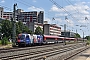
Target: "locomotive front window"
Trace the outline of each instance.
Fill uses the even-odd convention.
[[[21,35],[17,37],[19,38],[18,39],[22,40],[25,39],[25,35]]]

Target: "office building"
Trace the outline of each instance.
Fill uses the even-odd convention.
[[[42,23],[43,25],[44,21],[44,12],[42,11],[41,10],[38,14],[38,23]]]
[[[61,36],[66,37],[75,37],[75,33],[73,32],[67,31],[65,32],[61,32]]]
[[[43,25],[44,17],[44,12],[42,11],[39,12],[35,11],[27,12],[23,12],[25,11],[21,9],[17,9],[15,15],[16,13],[15,19],[18,21],[27,22],[25,23],[34,22],[42,23]],[[4,12],[4,10],[1,6],[0,9],[0,18],[5,18],[3,19],[11,20],[11,17],[13,17],[13,12]]]
[[[45,35],[51,35],[60,36],[61,34],[61,27],[56,26],[55,24],[50,24],[52,25],[48,24],[44,24],[43,26],[43,30]]]

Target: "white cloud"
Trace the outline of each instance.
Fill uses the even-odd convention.
[[[66,21],[69,27],[70,26],[74,26],[74,22],[71,20],[66,20]]]
[[[44,21],[48,21],[49,24],[55,24],[59,25],[59,23],[62,23],[62,19],[60,18],[53,18],[56,20],[54,20],[50,18],[45,17]]]
[[[62,10],[60,9],[55,5],[53,5],[50,10],[50,11],[59,12]]]
[[[62,19],[60,18],[55,18],[54,22],[57,23],[57,24],[62,22]]]
[[[67,16],[69,14],[64,13],[66,14],[61,13],[59,14],[55,14],[55,17],[62,16]]]
[[[89,22],[86,20],[80,20],[77,22],[85,24]]]
[[[33,0],[33,2],[38,2],[35,0]]]
[[[62,18],[61,16],[63,16],[63,20],[66,15],[68,17],[68,19],[72,20],[72,23],[73,21],[76,21],[77,24],[79,22],[79,23],[85,23],[85,21],[84,21],[85,17],[87,17],[90,18],[89,14],[90,15],[90,12],[89,11],[90,11],[90,9],[89,6],[85,4],[87,4],[87,2],[81,2],[81,3],[77,3],[72,5],[68,5],[62,8],[59,8],[57,6],[54,5],[52,5],[51,9],[50,9],[51,12],[57,12],[57,13],[55,13],[55,17],[61,17]],[[68,14],[69,12],[70,14]],[[74,18],[72,18],[73,16]],[[66,12],[67,11],[67,13]],[[69,16],[69,17],[68,16]],[[72,19],[71,18],[72,18]],[[78,20],[78,21],[77,21]],[[70,22],[70,21],[69,22]]]
[[[50,18],[45,18],[44,22],[45,21],[48,21],[48,23],[52,23],[51,22]]]
[[[82,2],[82,4],[86,4],[86,2]]]
[[[86,2],[89,4],[90,2]]]
[[[4,3],[5,1],[6,0],[2,0],[1,3]]]
[[[32,6],[28,8],[28,10],[33,11],[44,11],[44,9],[42,8],[38,8],[34,6]]]

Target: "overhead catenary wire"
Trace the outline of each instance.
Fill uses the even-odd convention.
[[[29,7],[31,6],[35,6],[36,8],[36,6],[29,3],[23,0],[22,1],[22,2],[16,0],[16,1]],[[47,15],[48,13],[47,11],[47,13],[45,12]],[[50,14],[49,16],[51,16]],[[26,5],[26,3],[27,3],[27,4]],[[28,4],[29,4],[29,5],[28,6]],[[53,16],[52,17],[53,19]],[[55,18],[55,17],[54,16],[54,18]]]
[[[29,7],[33,6],[39,8],[41,7],[38,7],[25,1],[23,0],[21,1],[23,2],[16,0],[14,0],[24,5]],[[45,13],[48,14],[50,14],[46,11],[45,9]],[[53,15],[51,13],[49,16],[52,16],[53,19]]]
[[[50,0],[51,2],[61,9],[63,9],[65,13],[69,13],[67,14],[72,17],[72,18],[77,20],[77,21],[79,20],[74,17],[66,10],[54,1],[52,0]]]
[[[69,1],[66,0],[65,1],[68,1],[66,2],[72,5],[73,6],[74,6],[70,1],[71,0],[67,0]],[[79,11],[77,10],[73,7],[77,13],[79,14]],[[86,18],[85,16],[85,20],[88,20],[87,16]],[[89,23],[88,21],[87,23]]]
[[[19,2],[19,3],[29,7],[33,6],[37,8],[34,9],[39,8],[41,8],[36,6],[32,4],[30,4],[30,3],[23,0],[22,1],[14,0],[18,2]],[[45,10],[45,14],[47,14],[48,18],[50,18],[50,20],[51,20],[54,18],[52,17],[57,18],[52,15],[53,14],[49,14],[51,13]],[[45,15],[45,16],[46,16],[47,15]]]
[[[79,11],[77,10],[75,10],[77,9],[73,7],[74,5],[69,1],[71,0],[66,1],[68,0],[64,0],[69,4],[73,6],[72,7],[76,12],[76,13],[80,15]],[[88,19],[86,16],[85,19],[86,20],[88,21]],[[86,22],[88,23],[90,22]],[[88,26],[87,25],[87,27],[88,27]]]
[[[0,7],[2,7],[6,9],[7,10],[11,11],[14,10],[6,6],[2,5],[0,5]]]
[[[36,7],[35,5],[29,4],[31,3],[24,1],[26,0],[19,1],[21,0],[15,0],[18,2],[29,7],[31,6],[35,6]],[[70,13],[67,12],[67,11],[67,9],[66,12],[64,11],[66,13],[68,13],[68,14],[70,17],[70,14],[72,18],[75,19],[77,19],[73,17]],[[52,16],[53,19],[53,15],[52,14],[47,16]],[[44,13],[48,14],[50,13],[46,12]],[[62,6],[61,8],[63,8]],[[64,8],[63,11],[64,10],[65,10]],[[54,16],[54,18],[55,18],[55,17]]]
[[[74,19],[79,20],[77,19],[70,14],[66,9],[62,7],[58,4],[56,4],[58,3],[53,0],[48,0],[50,1],[58,7],[58,8],[63,9],[63,11],[73,18]]]
[[[50,0],[53,4],[55,4],[58,8],[63,9],[65,13],[66,13],[74,19],[75,19],[73,16],[62,7],[55,2],[56,1]],[[67,22],[67,19],[66,20]]]

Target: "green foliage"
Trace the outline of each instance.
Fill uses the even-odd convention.
[[[0,32],[5,34],[3,36],[5,37],[6,35],[7,39],[10,35],[11,37],[12,27],[12,23],[8,20],[3,20],[1,23],[1,27]]]
[[[7,20],[3,20],[0,24],[1,29],[0,27],[0,33],[3,33],[2,39],[3,38],[1,41],[2,46],[3,45],[7,45],[8,43],[8,38],[9,40],[12,36],[12,28],[13,26],[11,21]],[[32,32],[29,28],[24,25],[23,24],[23,23],[19,21],[20,22],[16,22],[16,36],[20,33],[28,33],[32,34]],[[1,37],[0,36],[0,38],[1,38]]]
[[[85,39],[90,40],[90,36],[86,36]]]
[[[7,45],[8,44],[8,40],[5,36],[1,41],[2,46],[3,45]]]
[[[40,35],[44,34],[43,33],[42,29],[38,26],[35,31],[35,34]]]
[[[87,41],[86,45],[89,45],[90,43],[90,36],[86,36],[85,39],[87,39]]]
[[[86,46],[87,45],[89,45],[90,44],[90,40],[87,40]]]
[[[32,32],[27,26],[23,25],[23,23],[19,21],[19,22],[16,23],[16,33],[17,35],[21,33],[30,33],[31,35]]]
[[[81,38],[81,36],[77,33],[75,33],[75,37],[77,38]]]
[[[3,35],[3,37],[9,38],[8,39],[12,37],[12,28],[13,26],[11,21],[7,20],[3,20],[0,25],[1,26],[0,31],[1,33],[5,33]],[[31,35],[32,32],[29,28],[24,25],[23,24],[23,23],[19,21],[20,22],[16,22],[16,36],[20,33],[30,33]]]

